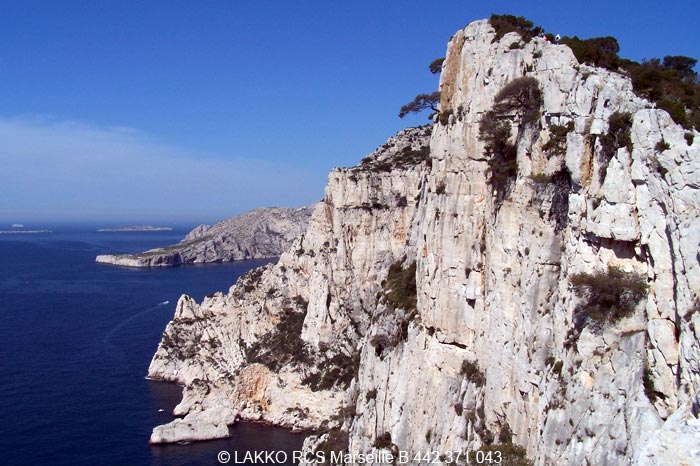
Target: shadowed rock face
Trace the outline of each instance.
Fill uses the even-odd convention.
[[[212,226],[201,225],[192,230],[180,243],[163,248],[154,249],[138,254],[102,255],[96,257],[96,262],[131,267],[164,267],[190,263],[224,262],[279,257],[307,227],[313,206],[298,208],[260,208],[218,223]]]
[[[293,427],[346,432],[350,452],[367,452],[379,441],[409,452],[467,450],[492,442],[521,444],[535,464],[659,464],[664,451],[672,449],[678,462],[696,463],[698,409],[692,405],[700,390],[700,264],[696,256],[700,239],[700,137],[690,146],[667,114],[634,95],[630,81],[624,76],[577,63],[569,48],[538,38],[512,49],[519,36],[507,33],[499,42],[487,21],[477,21],[452,36],[441,78],[441,117],[433,128],[412,128],[399,133],[354,168],[332,170],[323,200],[315,208],[306,232],[273,264],[247,274],[226,294],[216,294],[199,304],[183,296],[149,368],[149,376],[185,384],[179,415],[228,408],[243,417]],[[507,83],[524,76],[536,78],[543,97],[538,119],[509,118],[517,164],[497,197],[493,182],[494,169],[479,134],[479,123]],[[574,290],[571,277],[612,269],[642,278],[649,289],[623,318],[602,323],[586,318],[586,300]],[[609,148],[603,142],[613,113],[629,113],[631,147]],[[547,151],[546,146],[557,125],[573,124],[565,139],[565,150]],[[415,299],[402,299],[395,290],[415,290]],[[323,436],[308,438],[307,448],[328,440]],[[662,138],[670,147],[659,153],[654,147]],[[415,261],[415,283],[406,276]],[[395,309],[392,303],[405,302],[408,309]]]

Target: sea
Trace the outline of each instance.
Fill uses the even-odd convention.
[[[188,232],[187,228],[147,232],[97,232],[98,226],[41,226],[53,232],[36,234],[0,235],[0,465],[11,466],[187,466],[215,465],[245,457],[245,452],[282,451],[288,459],[280,464],[293,464],[292,452],[300,449],[305,435],[248,422],[232,426],[230,439],[150,447],[148,440],[153,427],[173,420],[172,409],[181,399],[181,388],[175,384],[146,380],[147,369],[166,325],[172,318],[178,298],[184,293],[199,301],[211,292],[228,290],[241,274],[270,261],[245,261],[223,264],[187,265],[171,268],[133,269],[94,263],[95,255],[109,253],[132,253],[176,243]]]

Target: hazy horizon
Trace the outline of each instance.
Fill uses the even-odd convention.
[[[470,22],[497,13],[524,15],[550,32],[587,37],[614,35],[621,45],[620,55],[636,60],[666,55],[700,56],[700,45],[696,39],[700,6],[690,1],[665,3],[639,2],[636,8],[599,1],[574,4],[563,2],[487,2],[472,4],[450,0],[436,6],[417,1],[357,2],[340,4],[269,2],[240,3],[226,2],[153,4],[24,2],[6,5],[0,20],[0,59],[4,84],[0,88],[0,221],[13,223],[48,222],[213,222],[262,206],[301,206],[320,200],[331,167],[352,166],[402,128],[428,123],[425,114],[398,119],[398,109],[417,94],[437,90],[439,77],[429,74],[428,63],[444,55],[449,37]]]

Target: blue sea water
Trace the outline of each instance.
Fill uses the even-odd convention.
[[[8,466],[48,465],[63,466],[167,466],[216,465],[219,450],[238,451],[282,450],[290,452],[301,447],[303,435],[265,426],[241,423],[231,429],[232,438],[184,445],[149,446],[148,441],[152,427],[172,420],[171,410],[180,401],[181,389],[177,385],[145,380],[147,368],[165,326],[172,317],[177,300],[182,293],[190,294],[199,301],[210,292],[227,290],[241,274],[268,261],[249,261],[226,264],[192,265],[172,268],[144,269],[123,268],[94,263],[95,255],[114,252],[136,252],[177,242],[187,231],[97,233],[95,229],[57,228],[54,233],[34,235],[1,235],[0,244],[0,464]]]

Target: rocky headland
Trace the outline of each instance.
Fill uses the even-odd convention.
[[[257,208],[244,214],[227,219],[212,226],[201,225],[192,230],[181,242],[171,246],[151,250],[136,254],[98,255],[95,262],[130,267],[164,267],[190,263],[224,262],[277,257],[291,245],[292,241],[306,230],[313,207],[287,208]]]
[[[403,130],[355,167],[331,171],[323,200],[315,206],[307,229],[280,257],[279,262],[248,272],[226,293],[217,293],[198,303],[184,295],[148,369],[148,377],[183,384],[183,398],[173,414],[198,419],[199,433],[184,432],[180,419],[154,430],[153,442],[229,435],[221,426],[237,418],[314,431],[304,445],[310,451],[464,451],[483,448],[505,452],[511,464],[561,465],[700,464],[700,304],[700,135],[692,130],[693,139],[663,111],[636,95],[628,76],[578,62],[571,49],[536,36],[527,41],[514,32],[498,36],[488,20],[474,22],[451,37],[441,75],[439,112],[432,126]]]

